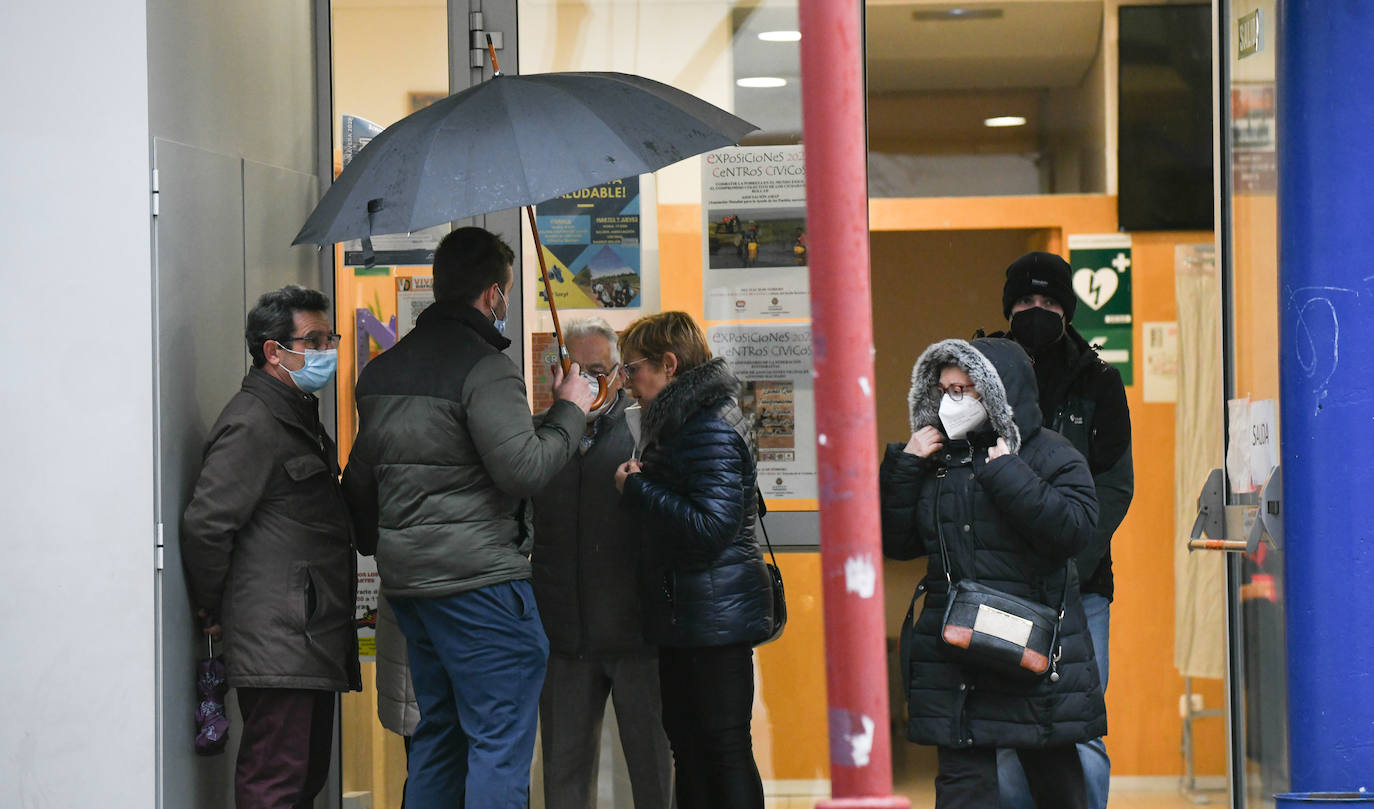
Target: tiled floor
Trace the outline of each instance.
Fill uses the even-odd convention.
[[[1224,793],[1213,793],[1209,804],[1200,804],[1179,793],[1176,789],[1162,788],[1153,785],[1145,788],[1131,788],[1113,789],[1109,802],[1109,809],[1205,809],[1211,807],[1223,809],[1226,805]],[[934,790],[932,785],[928,782],[922,785],[906,784],[900,785],[896,791],[910,800],[912,809],[929,809],[934,806]],[[769,798],[766,804],[767,809],[812,809],[822,797],[806,797],[791,796]]]

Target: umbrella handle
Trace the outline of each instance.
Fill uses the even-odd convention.
[[[533,206],[524,206],[530,226],[540,270],[540,274],[553,323],[558,351],[558,359],[565,374],[570,371],[571,359],[564,338],[550,282]],[[608,395],[608,385],[604,377],[598,377],[598,394],[588,410],[595,410],[603,405]]]

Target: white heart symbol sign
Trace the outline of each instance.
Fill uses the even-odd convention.
[[[1073,290],[1081,300],[1094,310],[1100,310],[1113,296],[1117,290],[1119,282],[1116,272],[1110,268],[1102,268],[1095,270],[1083,268],[1075,271],[1072,281]]]

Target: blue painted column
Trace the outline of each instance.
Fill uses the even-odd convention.
[[[1374,3],[1369,0],[1278,0],[1278,120],[1282,450],[1286,552],[1286,605],[1291,768],[1294,793],[1374,791],[1374,85]]]

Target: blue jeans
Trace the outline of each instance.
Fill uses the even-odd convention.
[[[1089,806],[1093,809],[1106,809],[1109,789],[1110,763],[1102,737],[1077,745],[1085,781]],[[1103,691],[1107,689],[1109,669],[1109,634],[1110,602],[1102,595],[1089,593],[1081,595]],[[1015,750],[1000,749],[998,753],[998,776],[1001,809],[1034,809],[1029,787]]]
[[[408,809],[526,809],[539,699],[549,648],[529,581],[523,579],[438,598],[390,598],[397,622],[406,638],[412,679],[422,718],[412,737],[404,799]]]

